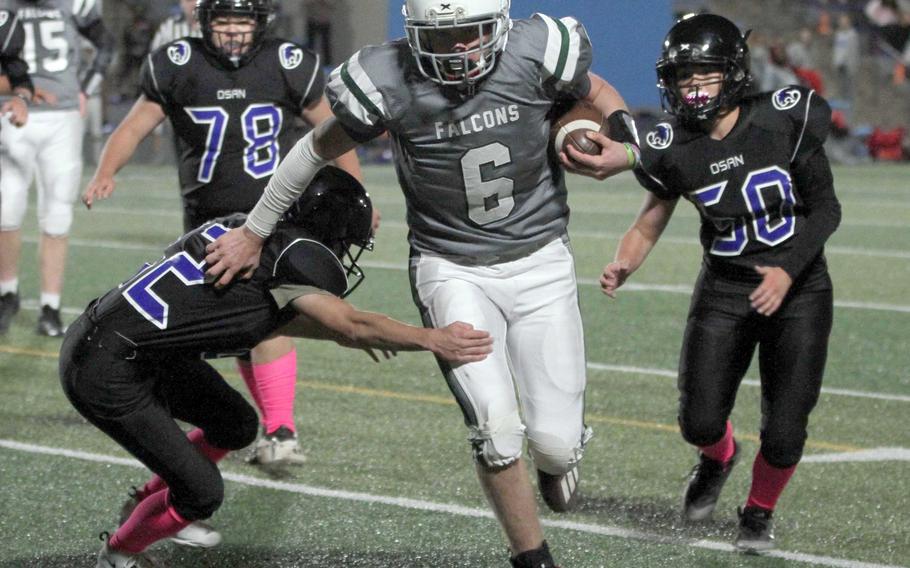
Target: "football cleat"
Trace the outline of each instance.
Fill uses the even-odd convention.
[[[299,447],[297,435],[284,425],[270,434],[266,434],[259,439],[251,451],[246,461],[251,464],[258,465],[270,465],[289,464],[293,465],[305,463],[306,457]]]
[[[134,555],[110,549],[108,544],[109,538],[109,533],[101,533],[100,537],[103,542],[102,547],[97,557],[96,568],[139,568],[144,565],[140,563],[141,559],[140,555]]]
[[[733,467],[737,461],[740,449],[734,439],[734,454],[725,465],[699,452],[699,462],[691,471],[684,495],[683,506],[683,517],[689,521],[702,521],[708,519],[714,511],[721,491]]]
[[[750,554],[759,554],[775,548],[774,537],[772,531],[772,511],[758,507],[749,506],[738,510],[738,515],[740,520],[738,536],[734,542],[734,546],[738,551]]]
[[[549,550],[547,542],[545,540],[539,548],[523,552],[511,558],[510,561],[512,568],[557,568]]]
[[[577,504],[579,495],[578,490],[580,479],[580,472],[578,464],[563,475],[552,475],[537,469],[539,491],[545,503],[552,511],[561,513],[571,511]]]
[[[41,307],[41,311],[37,325],[37,334],[50,337],[59,337],[63,336],[66,330],[62,323],[60,316],[60,310],[51,308],[50,306],[45,305]]]
[[[7,333],[14,317],[18,312],[20,308],[20,302],[18,294],[14,292],[10,292],[0,296],[0,334]]]
[[[191,547],[207,549],[208,548],[213,548],[222,542],[222,535],[210,524],[200,521],[195,521],[188,525],[169,538],[175,544]],[[136,488],[132,487],[129,492],[129,498],[121,505],[120,518],[121,526],[129,517],[139,502]]]

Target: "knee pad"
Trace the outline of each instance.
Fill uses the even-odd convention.
[[[726,417],[721,417],[707,416],[703,414],[694,413],[686,414],[681,413],[678,417],[678,422],[682,436],[687,443],[700,447],[708,446],[717,442],[726,434]]]
[[[761,439],[760,452],[768,463],[774,467],[783,469],[791,467],[800,462],[803,452],[807,435],[804,430],[802,435],[791,433],[788,435],[781,433],[776,435],[772,432],[768,431],[763,431]]]
[[[27,188],[15,188],[9,189],[4,185],[2,196],[2,207],[0,207],[0,230],[5,231],[15,231],[20,229],[22,225],[27,207]],[[2,175],[8,175],[4,171]]]
[[[499,417],[492,417],[484,424],[472,427],[469,439],[474,449],[474,458],[477,463],[488,468],[500,468],[508,466],[520,458],[523,445],[525,428],[517,412],[513,412],[505,416]]]
[[[51,237],[58,238],[66,237],[69,233],[73,219],[73,201],[65,202],[57,199],[53,199],[46,205],[45,210],[39,218],[39,227],[41,232]]]
[[[224,496],[224,482],[215,464],[209,463],[210,467],[204,471],[199,471],[192,481],[178,491],[171,487],[169,496],[171,504],[178,513],[186,520],[192,521],[210,518],[223,502]]]
[[[593,430],[589,427],[585,427],[581,437],[575,440],[565,440],[553,435],[544,433],[535,433],[529,436],[529,452],[533,459],[537,469],[553,476],[563,475],[573,469],[582,459],[587,442],[593,437]]]

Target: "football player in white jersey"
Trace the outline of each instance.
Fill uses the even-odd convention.
[[[538,520],[536,500],[521,454],[526,439],[545,503],[555,511],[571,510],[577,499],[578,466],[591,430],[584,424],[585,357],[573,259],[567,234],[568,212],[563,170],[548,141],[556,101],[585,99],[607,115],[613,137],[601,147],[610,175],[635,167],[639,150],[634,125],[617,90],[589,71],[592,50],[584,27],[573,18],[556,19],[540,14],[521,21],[509,18],[509,0],[405,1],[407,38],[362,49],[333,72],[327,91],[336,116],[299,142],[279,167],[245,225],[211,245],[207,261],[222,285],[239,273],[248,274],[263,238],[270,234],[278,218],[324,162],[386,131],[391,138],[399,180],[407,202],[412,292],[425,324],[437,327],[459,319],[492,331],[495,351],[483,363],[440,366],[468,425],[479,480],[507,537],[513,566],[543,568],[555,566]]]
[[[11,294],[18,309],[18,275],[21,244],[21,228],[27,206],[29,185],[37,178],[38,216],[40,231],[39,259],[41,272],[40,301],[41,310],[37,328],[39,334],[56,337],[62,336],[64,328],[60,318],[60,304],[73,206],[81,180],[83,134],[87,95],[95,91],[113,55],[114,40],[104,27],[97,0],[1,0],[0,6],[15,13],[24,27],[26,40],[23,54],[36,87],[49,92],[57,98],[56,106],[33,107],[27,126],[20,128],[0,128],[0,155],[2,206],[0,210],[0,295]],[[87,39],[96,47],[96,56],[83,74],[79,75],[79,35]]]

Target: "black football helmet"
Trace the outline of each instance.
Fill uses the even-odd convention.
[[[274,17],[272,0],[197,0],[195,14],[202,33],[203,41],[207,49],[217,57],[237,67],[241,66],[251,59],[261,45]],[[241,55],[234,55],[215,44],[213,37],[214,33],[212,27],[213,22],[220,17],[241,17],[250,18],[257,22],[252,34],[229,34],[229,41],[237,47]]]
[[[663,43],[661,56],[656,65],[658,80],[664,110],[678,117],[683,124],[694,124],[713,119],[723,109],[728,109],[737,105],[751,83],[749,51],[747,43],[748,31],[744,36],[735,24],[722,16],[711,14],[689,14],[681,19],[670,29]],[[696,95],[690,102],[682,96],[678,86],[679,70],[686,66],[698,66],[719,71],[723,74],[722,84],[717,96],[706,100]]]
[[[372,211],[371,199],[361,183],[348,173],[334,166],[325,166],[320,170],[301,195],[283,216],[283,220],[304,229],[331,250],[338,258],[345,270],[349,285],[343,297],[351,293],[364,280],[364,273],[357,263],[363,251],[373,249]],[[358,249],[354,252],[350,251],[352,246]]]

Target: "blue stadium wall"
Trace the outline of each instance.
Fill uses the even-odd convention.
[[[593,70],[614,85],[632,108],[659,108],[659,102],[654,67],[664,35],[674,21],[670,0],[513,0],[511,12],[513,18],[525,18],[536,12],[541,12],[554,17],[573,16],[586,26],[595,50]],[[402,0],[389,0],[389,40],[403,36],[403,17],[401,13]]]

